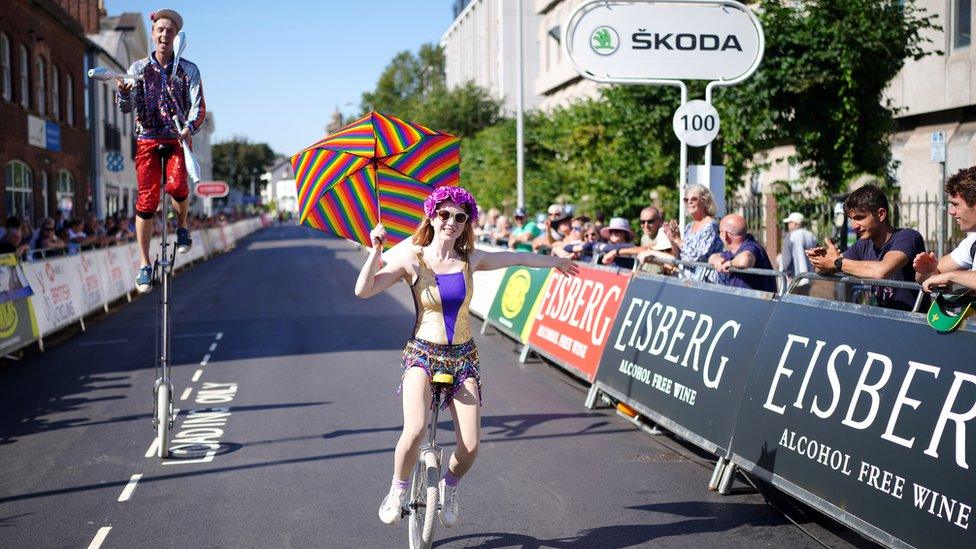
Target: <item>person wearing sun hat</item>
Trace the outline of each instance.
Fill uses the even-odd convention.
[[[448,186],[435,189],[424,201],[424,216],[411,238],[399,243],[383,255],[386,231],[380,223],[369,233],[373,246],[357,280],[355,294],[362,298],[373,297],[403,280],[413,294],[416,316],[412,337],[401,355],[403,430],[395,447],[392,484],[377,513],[381,521],[389,525],[400,520],[409,496],[409,481],[425,432],[426,416],[431,396],[431,380],[434,369],[447,369],[453,374],[454,383],[447,391],[441,408],[450,408],[458,441],[449,460],[445,460],[444,475],[439,484],[443,506],[438,512],[442,524],[448,528],[457,523],[459,510],[458,483],[471,467],[477,454],[480,436],[481,381],[479,360],[469,323],[468,307],[473,295],[473,273],[516,266],[555,269],[563,275],[574,276],[579,270],[571,259],[509,251],[491,252],[475,248],[473,223],[478,217],[477,202],[468,191],[460,187]]]
[[[193,244],[188,231],[189,191],[184,156],[179,153],[181,142],[186,141],[192,146],[191,136],[199,131],[207,114],[199,68],[182,56],[174,70],[175,57],[174,42],[183,25],[183,17],[173,9],[161,9],[150,14],[154,49],[150,56],[135,61],[128,69],[128,74],[141,77],[134,82],[120,79],[118,83],[117,103],[122,113],[134,113],[137,142],[135,155],[138,195],[135,206],[136,218],[136,234],[141,255],[136,287],[140,293],[148,292],[151,287],[152,269],[149,254],[149,246],[153,231],[153,220],[159,204],[164,154],[166,158],[165,167],[165,190],[171,197],[177,217],[176,246],[179,253],[187,253]],[[173,116],[178,119],[183,128],[180,132],[174,127]]]
[[[605,242],[597,242],[589,241],[577,244],[571,244],[562,248],[563,252],[572,253],[574,258],[594,254],[602,254],[602,262],[608,265],[612,264],[622,268],[631,269],[634,264],[634,258],[621,256],[617,252],[622,249],[635,247],[632,241],[634,233],[626,219],[622,218],[612,218],[606,227],[600,228],[600,233]]]

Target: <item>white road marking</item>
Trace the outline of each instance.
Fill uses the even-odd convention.
[[[202,374],[202,370],[198,369],[194,374],[192,378],[191,377],[191,382],[197,382],[200,378]]]
[[[215,340],[220,341],[222,338],[223,334],[222,332],[218,332],[216,335]]]
[[[186,400],[190,395],[192,391],[192,387],[186,387],[180,398],[180,400]]]
[[[85,342],[80,342],[78,346],[89,346],[104,345],[125,343],[129,341],[126,339],[118,339],[114,340],[93,341]]]
[[[217,336],[222,335],[218,332],[214,333],[210,333],[188,334],[181,334],[173,336],[176,338],[189,338],[206,337]]]
[[[119,502],[123,502],[130,499],[138,482],[143,475],[141,474],[133,474],[125,487],[120,495],[118,499]]]
[[[156,455],[157,453],[158,442],[158,438],[154,437],[150,446],[145,455],[146,458],[150,458]]]
[[[218,344],[216,342],[210,345],[209,351],[214,352],[217,347]]]
[[[209,361],[211,356],[208,352],[203,358],[200,363],[201,366],[206,366]]]
[[[112,527],[108,525],[107,527],[103,527],[98,530],[94,538],[88,547],[88,549],[98,549],[104,541],[110,531]]]

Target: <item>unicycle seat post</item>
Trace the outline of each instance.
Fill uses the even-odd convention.
[[[433,408],[430,421],[430,427],[428,430],[428,445],[433,445],[436,434],[438,413],[440,408],[442,392],[452,385],[454,380],[453,376],[449,371],[443,370],[435,370],[431,377],[431,384],[434,391],[434,397],[432,402]]]

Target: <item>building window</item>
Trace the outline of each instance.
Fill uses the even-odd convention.
[[[18,160],[13,160],[5,165],[5,182],[6,216],[18,216],[24,219],[31,219],[33,186],[33,173],[27,164]]]
[[[953,0],[953,48],[963,48],[969,46],[971,42],[971,28],[972,6],[972,0]]]
[[[41,115],[46,115],[46,64],[42,56],[38,56],[36,59],[36,71],[37,83],[36,90],[37,94],[36,103],[36,110]]]
[[[74,184],[71,174],[66,170],[60,170],[58,173],[57,188],[56,193],[57,209],[63,211],[65,219],[69,219],[72,217],[74,196]]]
[[[107,185],[105,194],[106,198],[106,217],[119,213],[120,209],[120,204],[119,200],[120,190],[118,187]]]
[[[65,96],[66,103],[65,107],[67,124],[73,127],[75,123],[74,112],[74,99],[73,94],[74,90],[73,83],[73,78],[70,74],[66,74],[66,98]]]
[[[43,205],[43,215],[45,218],[50,215],[49,210],[49,185],[48,172],[41,170],[41,190]]]
[[[25,46],[21,45],[20,50],[19,76],[20,82],[20,102],[23,108],[28,109],[29,107],[29,69],[28,52]]]
[[[2,95],[5,101],[12,101],[11,55],[10,48],[10,42],[8,36],[4,33],[0,33],[0,70],[2,70],[2,76],[0,76],[0,83],[2,83]]]
[[[51,111],[52,117],[55,121],[60,120],[60,77],[57,65],[52,65],[51,81],[52,99]]]

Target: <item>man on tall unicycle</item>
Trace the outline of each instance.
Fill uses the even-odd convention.
[[[175,39],[183,24],[182,18],[175,10],[163,9],[149,15],[152,22],[152,39],[155,49],[148,57],[135,61],[128,70],[128,74],[138,77],[134,84],[129,80],[120,80],[118,84],[118,104],[124,113],[135,112],[135,132],[137,136],[136,166],[138,189],[138,196],[135,206],[136,218],[136,234],[141,254],[139,274],[136,279],[137,290],[142,294],[151,290],[152,270],[149,249],[154,227],[153,218],[159,206],[161,179],[165,174],[165,191],[171,196],[178,223],[176,234],[176,248],[181,253],[187,253],[192,245],[187,225],[189,188],[187,182],[187,171],[183,155],[178,153],[182,141],[190,142],[191,138],[202,126],[206,113],[200,73],[196,65],[186,59],[177,58],[174,48]],[[168,145],[172,152],[163,164],[164,149],[159,145]],[[173,122],[173,116],[179,120],[182,131],[177,130]]]

